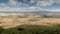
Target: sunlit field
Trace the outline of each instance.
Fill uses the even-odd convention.
[[[49,15],[50,16],[46,15],[34,14],[5,14],[1,13],[0,16],[0,24],[1,30],[1,34],[13,34],[13,33],[16,34],[60,34],[60,18],[57,18],[53,16]],[[7,32],[8,32],[9,33],[7,33]]]

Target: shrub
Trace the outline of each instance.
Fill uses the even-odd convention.
[[[42,17],[45,18],[51,18],[52,16],[43,15]]]

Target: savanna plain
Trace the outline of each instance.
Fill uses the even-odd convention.
[[[2,14],[4,13],[0,14],[0,34],[60,34],[60,17],[59,16],[55,17],[51,15],[47,15],[33,14]],[[57,17],[58,17],[58,18],[57,19]]]

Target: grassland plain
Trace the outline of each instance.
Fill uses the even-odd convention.
[[[22,18],[19,14],[18,16],[16,15],[9,15],[7,16],[0,16],[0,26],[6,29],[6,28],[10,28],[15,27],[21,25],[45,25],[49,26],[56,25],[60,24],[60,18],[41,18],[41,16],[39,15],[30,15],[26,17],[27,16],[24,17],[23,15]]]
[[[52,17],[47,18],[45,18],[47,17],[43,18],[39,15],[33,15],[23,16],[17,15],[13,15],[1,16],[0,14],[0,28],[1,26],[0,30],[0,34],[60,34],[60,18],[50,18]]]

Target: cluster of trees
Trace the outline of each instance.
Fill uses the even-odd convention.
[[[44,15],[41,17],[46,18],[51,18],[53,16]]]

